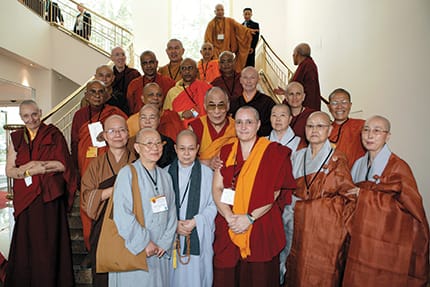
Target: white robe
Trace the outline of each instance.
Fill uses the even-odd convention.
[[[217,213],[217,209],[212,197],[212,181],[213,173],[211,169],[204,165],[201,165],[201,189],[199,211],[194,217],[196,224],[200,247],[200,255],[191,255],[190,262],[186,265],[182,265],[179,261],[179,257],[177,263],[177,268],[173,269],[172,263],[171,268],[170,287],[208,287],[212,286],[213,278],[213,245],[215,226],[214,220]],[[188,167],[183,167],[178,163],[178,170],[180,197],[180,203],[184,195],[191,172],[192,166]],[[181,220],[185,220],[189,193],[187,193],[181,206],[179,214]],[[185,236],[180,236],[181,246],[181,254],[183,254],[183,247],[185,243]]]
[[[169,278],[171,249],[176,231],[177,223],[174,191],[170,175],[165,171],[156,166],[158,192],[156,192],[150,177],[147,174],[140,160],[138,160],[133,164],[136,168],[138,176],[145,222],[145,228],[142,228],[131,211],[133,207],[131,185],[131,172],[128,166],[121,169],[119,173],[114,187],[113,200],[113,204],[114,220],[117,226],[119,234],[124,238],[126,246],[134,255],[144,251],[150,240],[167,252],[160,258],[153,256],[147,258],[148,267],[148,271],[141,270],[124,272],[115,272],[109,273],[109,286],[120,286],[124,287],[133,286],[140,286],[163,287],[169,286]],[[151,205],[151,198],[157,195],[165,195],[167,200],[168,210],[157,213],[153,213]]]

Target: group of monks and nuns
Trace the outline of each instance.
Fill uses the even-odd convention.
[[[345,153],[348,159],[348,164],[351,169],[357,159],[364,155],[365,151],[361,141],[361,131],[365,120],[349,118],[350,111],[352,105],[350,93],[344,89],[338,88],[333,91],[329,96],[329,101],[328,108],[334,120],[332,124],[333,129],[329,137],[330,142],[339,150]]]
[[[105,121],[103,125],[104,129],[102,135],[108,146],[108,149],[106,153],[98,156],[90,163],[82,178],[81,183],[82,202],[81,207],[93,221],[91,228],[90,239],[91,250],[90,248],[93,286],[97,287],[108,287],[108,273],[96,273],[96,256],[97,246],[108,199],[111,197],[115,180],[120,169],[126,165],[136,160],[135,152],[130,151],[127,147],[127,142],[129,137],[125,118],[118,115],[111,115]]]
[[[218,87],[214,87],[207,91],[204,102],[204,105],[207,115],[196,119],[190,123],[189,128],[194,131],[197,136],[199,146],[199,156],[200,162],[208,166],[214,170],[221,167],[222,163],[219,157],[219,153],[222,146],[232,142],[236,137],[234,121],[227,113],[229,109],[229,100],[225,91]]]
[[[178,220],[176,232],[176,236],[171,274],[170,286],[208,287],[212,287],[213,277],[213,250],[212,246],[214,238],[214,232],[215,226],[214,221],[217,211],[215,204],[212,197],[212,183],[213,173],[211,169],[204,165],[200,165],[200,160],[196,159],[199,147],[196,136],[191,130],[184,130],[178,134],[175,148],[178,158],[167,169],[172,178],[175,195],[175,201]]]
[[[219,62],[220,76],[213,80],[211,84],[218,87],[222,88],[223,90],[227,92],[230,102],[235,99],[241,96],[243,91],[242,84],[241,86],[240,79],[241,75],[240,72],[236,72],[234,68],[235,64],[235,55],[229,51],[225,51],[220,54],[219,58]]]
[[[98,156],[105,153],[107,149],[105,141],[99,141],[98,136],[103,129],[102,123],[111,115],[116,114],[127,118],[126,114],[116,107],[105,104],[106,98],[106,88],[103,82],[97,80],[93,80],[87,83],[85,97],[90,105],[83,107],[76,112],[73,118],[71,133],[71,151],[72,159],[78,168],[80,177],[84,174],[90,162]],[[83,231],[84,240],[87,250],[90,250],[89,238],[91,226],[91,220],[88,216],[85,211],[80,209]],[[82,192],[81,194],[81,201],[82,199]]]
[[[290,125],[292,118],[290,108],[285,104],[277,104],[272,107],[270,118],[272,129],[268,138],[271,141],[277,142],[291,149],[292,153],[296,151],[300,148],[301,138],[296,135]]]
[[[6,271],[5,286],[45,286],[49,287],[64,286],[74,286],[71,245],[66,212],[71,209],[75,192],[77,188],[77,175],[72,163],[66,141],[59,129],[51,124],[47,125],[41,122],[42,113],[37,104],[32,100],[24,100],[19,107],[19,114],[26,127],[12,133],[7,155],[6,170],[6,175],[13,179],[13,187],[14,197],[13,202],[15,222],[13,232],[9,255],[9,261]]]
[[[157,106],[150,104],[145,104],[141,109],[139,113],[139,130],[145,128],[151,128],[156,130],[159,132],[163,147],[161,158],[157,161],[157,165],[162,168],[163,168],[172,163],[172,161],[176,158],[176,154],[174,148],[174,141],[169,137],[161,133],[159,129],[160,119],[160,112]],[[133,150],[134,143],[136,142],[136,136],[132,136],[129,141],[128,146],[130,150]]]
[[[367,151],[365,155],[356,161],[352,169],[352,177],[356,185],[360,188],[356,208],[351,221],[350,232],[351,238],[344,277],[343,286],[380,286],[384,287],[393,286],[426,286],[429,272],[429,228],[423,205],[422,199],[412,172],[408,164],[391,151],[387,144],[390,137],[390,122],[382,116],[373,116],[366,121],[361,133],[363,145]]]
[[[243,91],[241,96],[235,99],[230,102],[230,112],[234,117],[237,110],[241,107],[246,105],[254,107],[258,111],[261,123],[261,126],[258,131],[258,136],[268,136],[272,130],[270,120],[271,111],[272,107],[276,104],[270,97],[264,94],[257,90],[257,86],[259,79],[259,75],[257,71],[254,67],[247,67],[242,70],[241,75],[240,82],[243,88]]]
[[[183,78],[180,72],[180,66],[183,60],[183,57],[185,50],[181,41],[177,39],[170,39],[167,44],[166,52],[169,59],[169,63],[159,68],[158,72],[165,76],[170,78],[176,82],[177,82]]]
[[[136,69],[128,67],[126,64],[126,60],[127,60],[125,52],[121,47],[116,47],[112,49],[110,57],[114,65],[113,68],[113,72],[115,77],[114,81],[112,85],[115,95],[122,95],[125,99],[127,96],[127,91],[129,83],[134,79],[140,77],[140,73]]]
[[[224,16],[224,6],[221,4],[217,4],[214,11],[215,17],[208,23],[204,38],[204,42],[209,42],[213,44],[215,57],[219,56],[222,51],[230,51],[236,54],[235,69],[238,73],[245,67],[252,40],[252,34],[256,34],[256,30],[248,28],[235,21],[234,19]]]
[[[214,57],[213,49],[213,45],[211,43],[207,42],[201,46],[200,53],[202,56],[202,58],[198,63],[199,76],[200,80],[203,80],[209,83],[210,83],[215,79],[220,76],[219,66],[219,62],[218,58]]]
[[[117,107],[123,111],[127,116],[129,113],[129,108],[126,96],[119,92],[114,92],[112,85],[114,81],[115,77],[112,68],[108,65],[100,65],[96,70],[94,77],[94,79],[98,80],[104,83],[106,88],[106,104]],[[84,97],[84,99],[87,105],[88,103]]]
[[[126,166],[119,171],[114,187],[113,198],[113,218],[119,234],[124,240],[126,248],[134,255],[144,251],[147,256],[148,271],[141,270],[109,273],[109,287],[132,286],[149,286],[160,287],[169,286],[171,257],[171,251],[177,227],[177,217],[175,203],[175,196],[172,181],[169,173],[156,165],[161,156],[163,144],[159,134],[155,129],[145,128],[138,132],[134,146],[139,155],[139,159],[132,164],[136,170],[144,217],[145,227],[140,225],[132,211],[133,207],[132,190],[132,172],[130,166]]]
[[[204,81],[197,79],[198,71],[196,62],[189,58],[183,60],[180,66],[180,72],[182,76],[182,80],[178,81],[174,87],[170,89],[164,102],[164,110],[171,110],[178,113],[182,120],[185,128],[187,128],[189,122],[195,118],[202,116],[206,114],[204,107],[204,98],[206,93],[212,86]]]
[[[355,195],[349,192],[354,188],[346,156],[342,152],[332,148],[328,138],[332,128],[328,114],[318,111],[311,114],[307,120],[306,127],[306,136],[309,143],[308,147],[300,150],[292,155],[293,173],[297,183],[297,189],[293,192],[295,197],[295,205],[293,211],[294,228],[292,245],[287,261],[287,271],[286,281],[288,286],[340,286],[345,263],[347,234],[345,223],[350,217],[354,207]]]
[[[128,89],[127,98],[130,109],[130,114],[137,113],[144,104],[141,98],[142,96],[143,90],[146,84],[154,82],[160,86],[164,98],[166,96],[168,91],[175,85],[175,81],[168,77],[157,72],[158,61],[155,54],[151,51],[145,51],[141,54],[140,59],[141,67],[143,72],[143,76],[135,79],[130,83]]]
[[[176,140],[176,136],[180,131],[184,129],[183,124],[178,114],[170,110],[163,110],[164,96],[159,85],[155,83],[149,83],[145,85],[141,99],[144,105],[150,104],[154,105],[158,108],[160,115],[160,119],[159,124],[157,130],[162,134],[170,138],[175,141]],[[140,115],[140,111],[130,116],[127,122],[130,137],[135,136],[141,128],[139,125]]]
[[[235,286],[264,286],[271,287],[279,285],[279,254],[285,245],[285,238],[279,205],[275,202],[280,193],[284,193],[285,203],[289,203],[291,199],[291,192],[296,186],[292,173],[290,158],[290,149],[276,143],[271,142],[266,138],[257,136],[257,132],[261,124],[257,110],[249,106],[244,106],[237,111],[235,118],[235,123],[237,138],[232,144],[225,145],[221,150],[220,157],[223,163],[221,169],[214,170],[213,191],[213,197],[218,209],[218,213],[215,220],[214,261],[214,287]]]
[[[247,27],[255,30],[255,33],[253,34],[248,56],[246,61],[246,65],[244,66],[255,66],[255,52],[256,48],[259,38],[260,32],[259,28],[259,24],[251,19],[252,15],[252,9],[250,8],[244,8],[243,10],[244,22],[241,24]]]

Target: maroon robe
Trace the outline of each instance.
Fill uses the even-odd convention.
[[[233,77],[226,77],[222,75],[218,77],[211,82],[211,85],[219,87],[224,90],[227,94],[229,98],[230,102],[237,98],[241,96],[243,91],[243,88],[240,82],[240,78],[242,74],[234,72]]]
[[[311,57],[307,57],[302,63],[300,63],[298,67],[291,80],[291,82],[294,81],[301,83],[303,85],[305,94],[306,94],[305,99],[303,103],[303,106],[311,108],[317,110],[321,110],[321,97],[317,66]]]

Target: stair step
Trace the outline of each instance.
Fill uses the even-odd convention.
[[[82,224],[81,220],[79,216],[72,216],[74,217],[70,217],[68,218],[69,224],[69,228],[72,229],[81,229],[82,231]]]
[[[74,267],[75,283],[78,284],[89,284],[89,286],[92,286],[92,273],[91,268],[84,268],[75,265]]]

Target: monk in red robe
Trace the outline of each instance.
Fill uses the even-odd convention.
[[[245,66],[251,45],[252,39],[252,34],[258,31],[246,27],[235,21],[234,19],[224,16],[224,8],[222,4],[218,4],[215,8],[215,18],[208,23],[205,34],[204,41],[212,43],[214,47],[214,53],[215,57],[219,56],[222,51],[230,51],[236,54],[236,64],[235,69],[239,74]]]
[[[190,121],[191,121],[195,118],[202,116],[206,114],[204,107],[204,98],[206,93],[212,86],[206,82],[197,79],[198,70],[196,62],[189,58],[185,58],[181,64],[180,68],[181,70],[182,80],[178,81],[175,86],[168,93],[164,103],[164,110],[171,110],[178,113],[182,120],[185,128],[187,128]]]
[[[212,81],[212,85],[222,88],[228,95],[230,102],[241,96],[243,92],[243,88],[240,81],[241,74],[236,72],[234,69],[235,63],[235,57],[233,53],[229,51],[225,51],[220,54],[219,59],[219,67],[221,75]]]
[[[390,123],[385,117],[375,116],[366,121],[362,130],[362,141],[367,152],[364,156],[357,160],[352,169],[352,176],[355,183],[360,187],[357,205],[349,227],[351,238],[344,277],[343,286],[347,287],[364,286],[397,287],[427,287],[429,271],[429,228],[423,205],[422,199],[412,172],[407,163],[391,152],[386,143],[390,136]]]
[[[219,155],[221,147],[225,145],[233,142],[236,137],[236,133],[234,125],[234,121],[230,116],[226,116],[229,109],[229,102],[228,97],[225,91],[218,87],[212,87],[207,93],[204,104],[207,115],[196,119],[190,123],[189,127],[197,136],[200,147],[199,152],[199,160],[204,164],[210,167],[214,170],[220,168],[222,165]]]
[[[144,75],[135,79],[129,84],[127,96],[128,103],[130,110],[130,114],[138,113],[143,104],[141,99],[143,90],[146,84],[154,82],[158,84],[162,91],[164,97],[166,96],[168,91],[175,85],[175,81],[168,77],[157,72],[158,62],[155,55],[152,51],[146,51],[141,54],[140,59],[141,65]]]
[[[210,83],[216,78],[221,75],[220,74],[218,60],[216,57],[214,58],[213,50],[213,46],[211,43],[207,42],[207,43],[202,44],[200,52],[202,56],[202,59],[198,62],[199,78],[201,80],[203,80],[209,83]]]
[[[246,106],[239,109],[236,114],[235,121],[236,131],[238,139],[222,148],[220,157],[223,162],[222,168],[215,170],[213,182],[213,197],[219,211],[215,220],[216,225],[214,247],[214,287],[247,286],[263,286],[271,287],[279,285],[279,254],[285,245],[285,237],[282,225],[281,210],[275,202],[281,192],[285,194],[286,202],[291,201],[291,191],[296,185],[292,176],[291,163],[289,159],[291,150],[276,143],[271,143],[267,138],[257,138],[257,131],[260,126],[259,113],[252,107]]]
[[[365,151],[361,141],[361,131],[365,120],[349,118],[349,114],[352,106],[350,93],[344,89],[338,88],[329,95],[329,103],[328,107],[330,112],[334,119],[332,125],[333,129],[329,137],[330,142],[335,146],[337,150],[344,152],[348,159],[348,165],[351,169],[357,159],[364,155]]]
[[[287,273],[286,282],[287,286],[319,287],[340,286],[344,265],[344,260],[346,252],[347,231],[345,225],[352,212],[355,196],[348,193],[354,188],[347,162],[346,156],[340,151],[331,147],[328,137],[332,129],[329,116],[322,112],[315,112],[308,117],[306,127],[306,135],[309,142],[309,146],[294,153],[292,157],[293,169],[293,174],[297,182],[297,188],[294,192],[295,204],[293,211],[294,228],[292,245],[287,261]]]
[[[170,110],[163,110],[164,96],[161,91],[160,86],[156,83],[148,83],[143,90],[142,101],[145,105],[148,104],[152,104],[156,106],[159,110],[160,116],[160,121],[157,129],[159,133],[164,135],[176,141],[176,137],[179,132],[184,129],[183,123],[179,117],[178,113]],[[138,113],[134,114],[127,120],[127,124],[129,129],[129,133],[130,137],[135,136],[140,129],[139,122],[140,118],[140,110]]]
[[[66,212],[66,208],[71,209],[75,192],[77,188],[77,175],[70,158],[69,151],[63,135],[55,126],[41,123],[41,111],[33,100],[25,100],[20,105],[20,116],[25,125],[24,129],[17,130],[11,134],[11,141],[8,148],[6,168],[6,175],[13,179],[14,200],[13,201],[15,222],[9,256],[9,263],[6,271],[5,286],[45,286],[49,287],[64,286],[74,286],[71,245]]]
[[[183,60],[183,56],[185,49],[184,49],[181,41],[177,39],[170,39],[167,44],[166,52],[169,59],[169,63],[159,68],[158,72],[163,75],[170,78],[176,82],[182,79],[182,76],[180,72],[180,66]]]
[[[100,127],[99,133],[102,129],[102,122],[111,115],[117,114],[127,118],[127,117],[119,108],[105,104],[106,98],[106,88],[102,81],[94,80],[88,83],[85,96],[89,104],[88,106],[82,108],[75,113],[72,124],[71,137],[72,158],[77,165],[81,177],[82,177],[90,162],[99,155],[103,154],[108,148],[101,143],[97,143],[95,138],[90,136],[90,128],[96,127],[95,130]],[[91,225],[91,220],[81,208],[81,218],[83,226],[84,241],[88,250],[90,249],[89,240]]]

